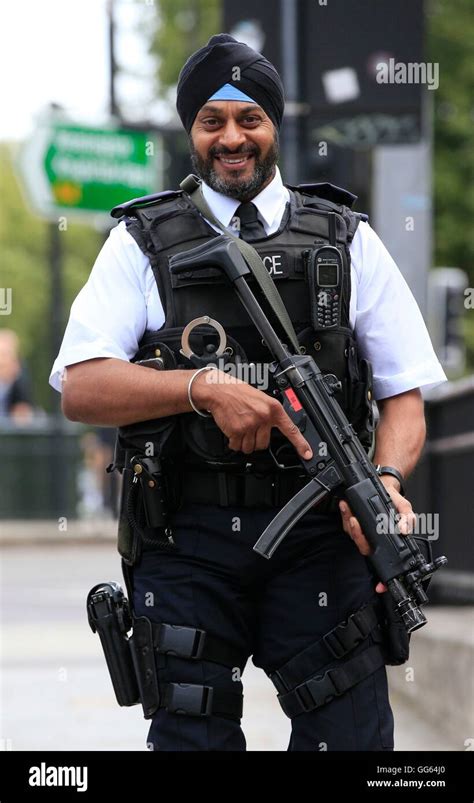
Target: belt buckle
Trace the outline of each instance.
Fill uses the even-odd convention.
[[[332,674],[332,670],[328,670],[324,675],[312,678],[311,679],[295,689],[296,695],[305,713],[322,706],[329,702],[340,693],[335,682]]]
[[[288,689],[280,673],[281,672],[277,670],[270,675],[270,679],[274,685],[277,690],[278,694],[281,695],[287,693]]]
[[[206,635],[206,631],[189,627],[165,624],[161,624],[158,642],[159,652],[189,659],[196,660],[200,658],[203,651]]]
[[[172,689],[171,698],[166,707],[168,712],[180,715],[204,716],[208,716],[212,713],[213,692],[213,688],[209,686],[202,686],[194,684],[176,683],[172,683]]]
[[[315,701],[306,682],[300,686],[295,688],[295,694],[302,708],[305,713],[309,713],[315,706]]]

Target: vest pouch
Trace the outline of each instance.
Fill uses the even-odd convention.
[[[408,659],[411,634],[407,632],[392,596],[387,592],[379,595],[382,615],[381,624],[384,641],[382,648],[384,653],[386,665],[399,665],[405,663]],[[430,564],[433,560],[432,543],[428,537],[417,535],[413,536],[426,561]],[[422,582],[423,590],[427,592],[431,579],[430,577]]]
[[[178,416],[169,416],[162,418],[149,420],[123,426],[118,429],[118,440],[120,448],[131,453],[148,457],[161,457],[164,453],[166,445],[168,451],[175,451],[176,445],[176,435]]]
[[[375,432],[378,421],[378,410],[376,402],[373,397],[373,375],[371,363],[364,359],[358,360],[356,377],[351,386],[352,390],[351,407],[353,414],[353,418],[352,423],[365,449],[369,450],[373,447],[375,436]],[[357,358],[357,353],[355,350],[355,355]]]
[[[155,209],[154,218],[150,225],[149,236],[152,241],[156,252],[161,251],[166,251],[172,248],[179,248],[185,243],[189,243],[191,247],[199,244],[199,240],[207,238],[211,235],[218,236],[209,226],[201,215],[197,214],[195,208],[187,201],[183,199],[177,202],[176,208],[163,209],[158,214]],[[142,215],[150,214],[148,210],[143,210]]]
[[[157,339],[154,337],[143,340],[137,353],[131,361],[135,363],[145,360],[154,359],[158,360],[160,364],[159,370],[174,370],[177,366],[177,362],[173,351],[166,342],[164,338]]]
[[[348,338],[348,330],[343,327],[315,330],[308,328],[298,334],[298,340],[305,349],[306,353],[313,357],[322,374],[334,374],[341,383],[341,390],[334,392],[334,397],[342,407],[351,421],[351,411],[350,407],[351,393],[347,380],[346,365],[345,349]]]
[[[245,464],[247,457],[230,449],[227,444],[227,439],[212,418],[204,418],[195,414],[183,416],[182,425],[183,440],[191,453],[188,462],[196,462],[192,459],[198,457],[198,462],[214,463],[240,467]]]
[[[408,660],[409,656],[410,634],[407,632],[392,596],[387,592],[380,595],[382,611],[382,619],[381,623],[383,638],[382,649],[386,664],[394,666],[400,665],[404,663]]]

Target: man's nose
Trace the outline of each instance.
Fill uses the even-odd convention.
[[[219,139],[219,144],[233,151],[238,149],[246,141],[246,137],[245,133],[235,121],[228,121],[222,130]]]

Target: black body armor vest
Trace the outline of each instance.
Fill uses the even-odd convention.
[[[371,439],[371,372],[369,362],[359,359],[357,347],[349,321],[351,284],[349,248],[360,220],[368,218],[350,210],[355,195],[329,184],[289,186],[290,198],[278,232],[252,243],[275,281],[304,351],[313,357],[323,373],[335,374],[342,384],[337,397],[362,440],[368,444]],[[206,364],[216,347],[216,331],[204,323],[196,327],[190,337],[193,354],[203,355],[203,360],[191,361],[181,353],[182,330],[194,319],[206,316],[219,322],[226,332],[228,347],[224,356],[225,363],[268,364],[272,357],[226,278],[215,268],[177,276],[170,274],[168,261],[170,256],[197,246],[219,235],[204,219],[184,191],[169,191],[134,200],[114,208],[111,215],[125,220],[128,231],[149,258],[165,313],[165,321],[161,330],[145,332],[133,361],[159,357],[162,369],[189,368]],[[201,461],[218,465],[248,463],[249,456],[236,454],[228,449],[223,435],[211,419],[204,419],[192,413],[121,428],[124,437],[140,431],[146,439],[157,438],[159,455],[166,456],[166,442],[170,452],[192,453],[191,462]],[[319,327],[315,311],[316,300],[308,281],[308,269],[313,251],[330,243],[330,229],[342,261],[342,296],[337,325]],[[249,281],[265,311],[284,341],[286,339],[253,277]],[[170,439],[171,422],[175,428],[174,437]]]

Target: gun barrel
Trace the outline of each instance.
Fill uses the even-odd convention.
[[[399,611],[405,627],[408,633],[413,632],[426,624],[427,620],[421,608],[415,603],[411,597],[405,590],[402,584],[397,578],[388,582],[388,589],[392,596]]]

